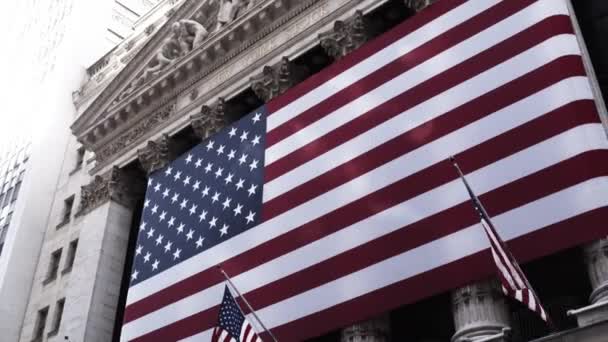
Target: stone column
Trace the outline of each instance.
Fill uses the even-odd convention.
[[[385,315],[369,320],[355,324],[343,329],[341,333],[341,342],[386,342],[390,341],[390,319],[387,313]]]
[[[456,290],[452,292],[452,307],[456,332],[452,338],[452,342],[479,341],[506,341],[502,330],[509,327],[509,310],[497,280],[492,280],[468,285]]]
[[[336,21],[332,30],[319,34],[320,43],[324,50],[332,57],[337,60],[342,58],[361,46],[370,38],[369,27],[361,11],[356,11],[352,17],[344,21]]]
[[[145,189],[145,179],[128,174],[124,171],[115,167],[108,173],[95,176],[91,182],[81,188],[80,204],[74,222],[80,229],[79,239],[74,262],[69,278],[70,290],[66,298],[61,336],[68,336],[73,341],[112,341],[114,321],[119,304],[119,299],[126,259],[131,223],[136,201],[142,196]]]

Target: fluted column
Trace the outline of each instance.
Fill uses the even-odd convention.
[[[355,324],[343,329],[341,333],[341,342],[386,342],[390,341],[390,319],[388,314],[382,316]]]
[[[592,304],[608,300],[608,239],[601,239],[588,244],[584,249],[586,262],[592,288],[592,292],[590,296],[590,301]]]
[[[497,281],[493,280],[466,285],[452,292],[452,306],[456,333],[453,336],[452,341],[457,342],[487,340],[488,337],[497,336],[491,341],[502,341],[505,339],[500,336],[504,328],[509,327],[509,314],[506,302],[499,285]]]

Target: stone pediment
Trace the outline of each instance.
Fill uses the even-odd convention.
[[[128,62],[87,105],[83,112],[71,127],[78,140],[89,150],[95,152],[97,162],[105,162],[121,147],[137,143],[152,128],[149,121],[167,120],[174,112],[177,95],[215,69],[225,61],[252,44],[258,36],[270,33],[269,26],[278,21],[289,11],[297,13],[319,0],[300,1],[296,0],[186,0],[181,4],[172,9],[160,26],[150,29],[153,33]],[[125,134],[129,130],[136,130],[138,134]]]

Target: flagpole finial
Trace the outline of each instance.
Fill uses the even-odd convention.
[[[449,156],[449,161],[454,164],[455,163],[456,163],[455,157],[452,155]]]

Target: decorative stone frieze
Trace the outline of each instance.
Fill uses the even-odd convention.
[[[584,250],[586,262],[592,288],[592,292],[590,296],[590,302],[595,303],[608,300],[608,239],[600,239],[585,246]]]
[[[174,104],[172,104],[162,108],[153,114],[146,117],[134,125],[117,139],[112,141],[105,145],[102,149],[95,153],[95,158],[97,163],[102,163],[111,157],[119,153],[138,141],[143,136],[153,131],[161,124],[167,121],[175,112],[175,108]]]
[[[437,1],[438,0],[405,0],[405,5],[409,8],[417,12],[419,12],[433,3]]]
[[[192,127],[195,134],[201,139],[205,139],[217,132],[226,125],[225,106],[225,102],[223,98],[219,98],[217,102],[212,108],[203,104],[200,112],[190,117]]]
[[[319,35],[321,45],[327,53],[329,55],[335,59],[339,59],[345,56],[361,46],[370,38],[369,28],[361,11],[356,11],[352,17],[345,21],[336,21],[332,30]]]
[[[391,334],[390,325],[390,319],[388,315],[384,315],[373,319],[355,324],[343,329],[341,333],[341,342],[386,342],[390,341]]]
[[[149,174],[150,174],[168,165],[172,158],[173,157],[170,152],[170,139],[167,134],[163,134],[157,141],[148,141],[147,145],[145,148],[137,150],[138,158],[143,169]]]
[[[81,187],[81,194],[79,207],[75,215],[77,217],[82,216],[111,200],[121,204],[130,208],[135,204],[133,182],[129,180],[125,173],[117,167],[113,167],[109,172],[103,175],[96,175],[90,183]]]
[[[496,280],[492,280],[468,285],[456,290],[452,292],[452,306],[455,328],[456,332],[452,338],[452,342],[461,342],[483,340],[497,335],[497,339],[490,339],[493,341],[501,341],[506,340],[506,336],[504,336],[503,329],[509,327],[509,314],[507,305],[504,297],[501,291],[500,286]]]
[[[251,78],[252,88],[256,95],[265,102],[269,101],[273,98],[283,93],[296,83],[293,65],[287,57],[283,57],[280,63],[274,66],[264,66],[262,73]]]

